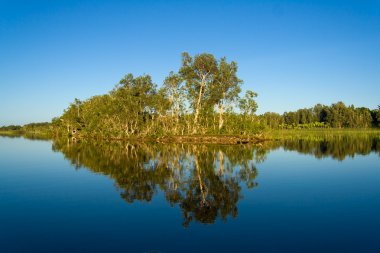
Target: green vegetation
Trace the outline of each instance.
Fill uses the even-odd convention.
[[[120,141],[104,141],[88,140],[70,141],[64,139],[56,139],[53,143],[53,150],[61,152],[77,169],[85,167],[94,172],[105,175],[113,179],[122,199],[129,203],[137,201],[150,202],[159,191],[164,192],[165,199],[172,206],[177,205],[183,213],[183,226],[189,226],[191,222],[213,223],[219,218],[225,221],[229,217],[236,217],[238,213],[237,203],[242,197],[242,183],[249,189],[257,186],[256,178],[258,174],[254,161],[261,159],[262,153],[258,152],[252,152],[251,146],[245,145],[237,149],[233,146],[227,145],[218,146],[216,145],[162,144],[142,142],[138,143],[131,143]]]
[[[17,125],[11,125],[7,126],[4,126],[0,127],[0,131],[2,132],[11,131],[21,131],[22,127],[23,126]]]
[[[248,90],[241,96],[241,88],[243,81],[237,77],[237,63],[233,61],[229,62],[224,57],[218,60],[212,55],[207,53],[191,56],[187,53],[182,53],[182,65],[177,72],[170,72],[160,87],[153,83],[152,78],[148,75],[144,75],[135,77],[131,74],[127,74],[108,94],[95,96],[83,101],[75,99],[60,117],[54,118],[51,123],[33,123],[22,126],[8,126],[0,128],[0,133],[6,134],[6,132],[39,134],[43,133],[47,135],[100,138],[105,139],[117,139],[150,138],[165,137],[173,141],[184,136],[189,136],[188,140],[204,136],[212,136],[219,143],[239,143],[256,140],[268,139],[268,132],[273,136],[273,130],[282,130],[286,129],[291,130],[309,129],[354,128],[367,129],[380,127],[380,107],[373,110],[362,107],[347,106],[342,102],[337,102],[329,106],[318,104],[311,108],[288,112],[281,114],[270,112],[255,116],[258,106],[256,102],[257,93]]]
[[[356,128],[341,128],[343,129],[331,128],[326,129],[320,128],[313,129],[272,129],[266,133],[274,140],[281,140],[286,139],[301,140],[299,139],[308,140],[320,140],[329,139],[337,137],[357,138],[364,137],[380,137],[380,129],[376,128],[368,128],[364,129]]]
[[[242,81],[237,76],[237,63],[229,62],[224,58],[217,60],[213,55],[205,53],[192,57],[186,53],[182,53],[182,65],[177,73],[171,72],[165,80],[162,86],[158,89],[149,75],[135,77],[131,74],[126,75],[112,91],[105,95],[95,96],[85,101],[76,100],[67,108],[62,116],[54,119],[52,123],[57,132],[93,137],[112,138],[123,139],[121,138],[172,135],[190,135],[199,134],[203,135],[218,134],[230,135],[243,134],[254,134],[261,131],[260,125],[255,122],[255,114],[257,107],[255,100],[257,94],[248,90],[243,97],[239,97],[241,90]]]
[[[74,135],[119,139],[135,137],[159,136],[208,135],[253,135],[272,129],[365,128],[378,127],[380,122],[380,108],[373,110],[362,107],[346,106],[342,101],[329,106],[318,104],[308,109],[300,109],[294,112],[286,112],[282,115],[269,112],[258,116],[254,115],[258,107],[256,101],[257,93],[247,90],[244,96],[240,96],[242,82],[237,75],[237,63],[229,62],[224,58],[217,60],[213,55],[205,53],[192,57],[187,53],[183,53],[181,66],[177,73],[171,72],[158,90],[149,75],[135,77],[131,74],[126,75],[112,91],[105,95],[95,96],[85,101],[75,100],[64,113],[61,117],[54,119],[52,123],[56,132]]]
[[[317,158],[320,159],[328,157],[341,161],[348,157],[353,157],[356,155],[367,155],[373,152],[380,155],[380,138],[379,131],[368,131],[363,132],[353,131],[323,131],[319,132],[311,132],[303,134],[298,134],[283,136],[278,141],[272,142],[270,149],[282,147],[286,150],[296,151],[300,153],[313,155]]]
[[[294,112],[286,112],[281,115],[277,113],[273,113],[269,112],[259,116],[259,120],[263,125],[271,129],[303,129],[326,128],[365,128],[378,127],[380,123],[380,108],[372,110],[364,107],[355,108],[353,105],[347,107],[342,101],[329,106],[318,104],[311,108],[305,109],[300,109]]]
[[[182,212],[184,226],[189,226],[190,222],[213,223],[219,218],[224,221],[230,217],[238,217],[238,201],[244,197],[242,187],[249,189],[255,189],[258,185],[260,163],[264,162],[271,150],[282,148],[288,151],[294,151],[304,154],[309,154],[321,159],[328,157],[340,161],[348,157],[373,153],[380,154],[380,136],[375,134],[348,134],[344,130],[333,135],[322,135],[317,133],[298,138],[289,138],[261,143],[257,145],[241,145],[237,146],[208,144],[167,144],[143,142],[134,143],[123,141],[114,141],[87,139],[76,139],[60,138],[54,139],[52,147],[54,151],[63,153],[66,159],[77,169],[86,168],[95,173],[106,175],[114,181],[121,198],[130,203],[137,201],[150,202],[160,191],[164,193],[164,197],[171,206],[177,205]]]
[[[41,138],[45,139],[53,136],[53,128],[51,123],[47,122],[44,122],[40,123],[33,123],[27,124],[23,126],[17,125],[4,126],[0,127],[0,135],[5,136],[12,137],[16,137],[21,135],[26,137],[35,138]]]

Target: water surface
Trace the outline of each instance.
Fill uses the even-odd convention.
[[[363,136],[359,138],[346,137],[292,140],[263,143],[259,145],[170,145],[143,143],[76,141],[65,139],[48,141],[0,137],[0,252],[380,252],[380,231],[380,140],[378,136]]]

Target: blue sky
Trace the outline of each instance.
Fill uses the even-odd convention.
[[[129,71],[135,75],[150,74],[156,84],[160,85],[168,72],[179,69],[181,52],[187,51],[191,54],[209,52],[218,57],[226,56],[228,60],[236,60],[239,66],[238,76],[245,81],[244,88],[258,92],[259,114],[268,111],[281,112],[312,106],[317,103],[330,104],[338,101],[374,109],[380,104],[380,1],[333,1],[171,1],[37,1],[0,0],[0,125],[23,124],[30,122],[49,121],[55,116],[59,116],[74,98],[84,99],[108,92]]]

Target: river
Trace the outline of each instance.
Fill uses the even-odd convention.
[[[47,140],[0,137],[0,252],[221,252],[380,252],[380,139],[377,135],[357,138],[337,137],[267,142],[256,145],[204,145],[79,141],[69,139]]]

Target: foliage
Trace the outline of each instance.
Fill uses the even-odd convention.
[[[343,102],[338,102],[329,106],[318,104],[311,108],[306,108],[281,114],[269,112],[256,116],[258,106],[256,101],[257,93],[247,89],[244,95],[240,96],[243,81],[237,77],[238,66],[235,61],[228,62],[226,58],[216,59],[212,54],[204,53],[192,56],[185,52],[182,56],[182,62],[178,72],[171,71],[159,88],[152,80],[151,76],[147,75],[135,76],[128,74],[122,78],[112,91],[106,94],[95,96],[83,101],[76,98],[69,106],[60,117],[54,118],[51,123],[33,123],[22,126],[2,126],[0,131],[48,132],[49,134],[81,137],[81,136],[112,139],[150,137],[169,135],[245,135],[256,134],[266,129],[371,128],[380,126],[380,106],[373,110],[363,107],[346,106]]]
[[[282,115],[274,113],[266,113],[259,116],[260,122],[269,128],[280,129],[300,129],[323,128],[367,128],[379,126],[379,110],[373,110],[363,107],[356,108],[352,105],[347,107],[342,101],[329,106],[318,104],[311,108],[298,110],[293,112],[286,112]]]
[[[177,205],[183,213],[183,226],[189,226],[191,222],[197,221],[203,223],[214,223],[218,218],[224,221],[229,217],[236,217],[238,213],[237,203],[242,197],[242,186],[244,185],[248,188],[253,188],[257,186],[256,180],[258,173],[254,161],[264,159],[265,153],[255,151],[252,146],[241,145],[238,149],[234,146],[222,145],[182,145],[171,144],[167,145],[143,143],[133,143],[114,141],[74,140],[63,138],[54,140],[52,150],[62,152],[65,156],[77,169],[85,167],[96,173],[104,174],[113,179],[122,199],[129,203],[137,201],[150,202],[159,191],[163,191],[166,201],[172,206]]]
[[[22,126],[18,125],[10,125],[6,126],[2,126],[0,127],[0,131],[18,131],[22,129]]]
[[[237,76],[237,62],[228,62],[224,57],[218,60],[212,55],[205,53],[192,57],[187,53],[182,53],[182,65],[177,73],[171,71],[159,89],[148,74],[136,77],[131,74],[126,75],[116,86],[112,91],[107,94],[93,97],[84,101],[76,99],[64,112],[62,116],[53,120],[52,125],[57,133],[76,136],[78,135],[105,138],[112,138],[119,139],[127,137],[160,136],[165,135],[213,134],[252,134],[258,132],[260,128],[255,119],[254,115],[257,109],[257,104],[255,100],[257,94],[248,90],[244,98],[239,97],[242,81]],[[242,113],[237,113],[239,107]]]
[[[105,175],[113,180],[121,198],[130,204],[137,201],[150,202],[161,192],[167,202],[172,206],[177,206],[182,213],[184,226],[189,226],[192,222],[213,223],[218,219],[225,221],[229,218],[235,218],[238,214],[238,203],[245,192],[242,188],[253,189],[258,186],[259,166],[266,158],[269,152],[280,148],[305,154],[309,154],[321,159],[328,157],[340,161],[348,157],[373,153],[380,154],[380,139],[378,130],[367,133],[361,131],[345,130],[328,130],[337,132],[333,135],[329,135],[326,130],[309,130],[307,134],[294,138],[294,135],[283,136],[277,141],[265,142],[258,145],[204,145],[147,143],[147,142],[134,143],[122,141],[114,141],[86,139],[79,140],[70,138],[57,138],[53,140],[52,149],[64,154],[65,158],[72,163],[76,169],[86,168],[95,173]],[[288,134],[291,130],[286,131],[282,130]]]

